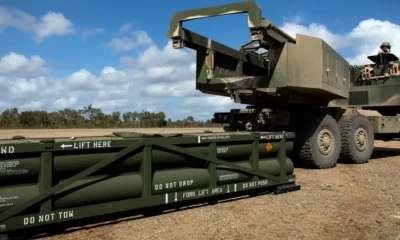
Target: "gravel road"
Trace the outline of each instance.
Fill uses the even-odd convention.
[[[296,168],[297,182],[302,187],[300,191],[279,195],[265,195],[216,204],[182,210],[146,218],[134,217],[120,220],[110,224],[103,224],[99,226],[88,226],[44,239],[121,239],[188,239],[192,240],[203,239],[337,239],[365,240],[374,239],[400,240],[400,172],[400,141],[394,141],[386,143],[377,141],[375,153],[369,163],[361,165],[340,164],[335,168],[324,170],[315,170]]]

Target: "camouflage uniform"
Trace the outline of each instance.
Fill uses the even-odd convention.
[[[389,42],[383,42],[380,47],[381,49],[380,51],[379,49],[378,55],[382,55],[389,54],[390,52],[391,46]],[[389,69],[387,69],[391,67],[391,65],[392,64],[388,63],[382,59],[382,56],[381,56],[378,64],[384,65],[383,66],[383,72],[385,76],[389,76]]]
[[[380,47],[382,49],[380,50],[379,50],[378,54],[388,54],[390,52],[391,46],[389,42],[383,42]]]

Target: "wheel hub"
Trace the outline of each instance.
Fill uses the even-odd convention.
[[[247,122],[245,126],[246,130],[249,131],[253,131],[253,124],[251,122]]]
[[[324,129],[320,131],[318,135],[318,147],[320,152],[324,155],[329,155],[332,151],[334,147],[334,138],[332,132],[328,129]]]
[[[360,151],[364,151],[367,147],[368,145],[368,136],[367,132],[364,128],[360,127],[355,131],[355,144],[356,148]]]

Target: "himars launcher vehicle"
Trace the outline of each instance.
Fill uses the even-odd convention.
[[[363,66],[352,66],[322,39],[297,33],[295,39],[273,25],[271,21],[262,17],[261,10],[253,0],[230,4],[178,12],[173,16],[167,36],[172,39],[174,49],[188,47],[197,51],[196,89],[203,93],[231,97],[234,102],[250,105],[243,109],[233,109],[229,112],[219,112],[214,114],[213,122],[228,124],[225,131],[290,131],[296,134],[294,157],[306,166],[320,168],[333,167],[340,160],[355,163],[366,163],[372,154],[375,139],[390,140],[399,136],[400,128],[399,116],[400,96],[400,75],[398,58],[392,54],[369,56],[370,63]],[[240,13],[247,13],[251,41],[236,50],[186,29],[181,25],[184,21]],[[264,53],[257,53],[257,49],[264,49]]]

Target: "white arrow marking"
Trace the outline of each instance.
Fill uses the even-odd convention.
[[[166,193],[165,196],[165,204],[168,204],[168,193]]]
[[[68,147],[72,147],[72,145],[62,144],[61,147],[63,148]]]
[[[175,192],[175,203],[178,199],[177,198],[177,192]]]

